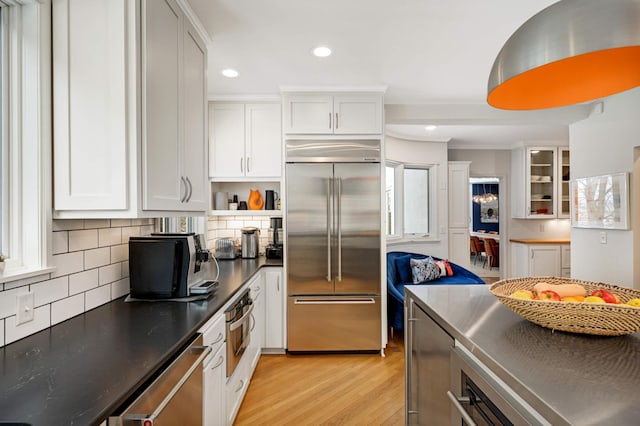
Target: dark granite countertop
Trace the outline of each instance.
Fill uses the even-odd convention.
[[[532,406],[553,425],[637,425],[640,418],[640,398],[637,393],[640,382],[640,333],[617,337],[606,337],[576,334],[550,330],[528,322],[501,304],[489,291],[487,285],[443,286],[422,286],[404,287],[418,299],[418,304],[442,327],[514,391]]]
[[[74,425],[97,424],[113,413],[164,364],[194,337],[200,327],[233,297],[240,288],[263,266],[282,266],[282,260],[268,260],[263,257],[256,259],[220,260],[219,288],[210,299],[186,303],[178,302],[125,302],[123,297],[33,335],[0,348],[0,422],[25,422],[35,425]]]

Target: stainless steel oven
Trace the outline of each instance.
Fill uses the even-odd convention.
[[[463,347],[457,346],[450,351],[451,371],[451,383],[452,389],[446,393],[451,403],[451,413],[452,425],[474,426],[551,425],[536,410],[519,397],[501,380],[486,368],[476,357]]]
[[[253,309],[253,303],[248,288],[225,312],[227,352],[226,371],[226,376],[230,378],[241,359],[250,341],[251,321],[251,313]]]

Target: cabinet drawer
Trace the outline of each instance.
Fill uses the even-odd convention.
[[[232,375],[228,380],[226,387],[226,406],[227,424],[232,425],[238,412],[249,384],[250,377],[249,373],[250,363],[245,355],[242,360],[238,365]]]
[[[211,353],[215,354],[224,343],[225,339],[225,326],[224,315],[220,314],[211,318],[199,331],[199,332],[203,334],[203,344],[207,346],[211,346],[212,349]]]

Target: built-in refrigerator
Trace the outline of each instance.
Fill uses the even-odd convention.
[[[372,351],[381,349],[381,282],[380,277],[381,239],[381,186],[380,141],[288,141],[286,171],[286,239],[288,306],[288,351]]]

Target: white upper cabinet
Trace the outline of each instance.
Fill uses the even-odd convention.
[[[281,105],[277,103],[224,103],[212,102],[209,107],[210,148],[209,169],[210,177],[215,180],[280,179],[282,172],[282,143],[281,120]]]
[[[144,0],[137,2],[116,2],[109,0],[52,0],[54,112],[54,218],[107,217],[151,217],[189,212],[204,212],[208,203],[206,187],[206,47],[174,0]]]
[[[383,119],[383,99],[382,94],[352,93],[354,94],[286,94],[283,99],[284,111],[284,133],[305,135],[324,134],[344,135],[371,134],[377,135],[382,133]]]
[[[512,151],[512,177],[513,181],[512,192],[512,216],[516,218],[539,219],[546,219],[559,217],[558,211],[560,203],[557,198],[561,188],[561,181],[558,176],[557,155],[558,149],[554,147],[528,147],[524,148],[518,148]]]

